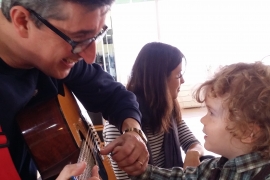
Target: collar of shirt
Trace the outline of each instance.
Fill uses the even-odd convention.
[[[255,169],[264,165],[269,164],[269,159],[266,159],[262,158],[260,154],[256,152],[252,152],[254,153],[251,153],[239,156],[233,159],[229,160],[224,164],[223,168],[229,168],[233,170],[234,169],[239,173],[245,172],[250,170]]]

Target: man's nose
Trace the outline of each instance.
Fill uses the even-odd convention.
[[[95,42],[93,43],[91,43],[87,48],[82,51],[83,52],[78,53],[79,56],[83,58],[86,63],[91,64],[95,62],[96,54],[96,46]]]

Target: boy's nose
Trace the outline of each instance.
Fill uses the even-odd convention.
[[[205,116],[203,116],[200,120],[200,121],[204,126],[205,124]]]

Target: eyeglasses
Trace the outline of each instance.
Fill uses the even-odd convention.
[[[72,46],[72,48],[71,52],[75,54],[82,52],[83,50],[87,48],[90,44],[98,39],[102,39],[106,33],[108,29],[108,28],[105,24],[102,29],[95,37],[79,42],[74,41],[58,29],[42,17],[37,13],[34,11],[30,9],[27,10],[32,14],[39,20],[44,24],[50,29],[67,42]]]

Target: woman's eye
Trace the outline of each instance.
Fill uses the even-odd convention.
[[[182,78],[182,74],[181,73],[177,75],[177,78]]]

